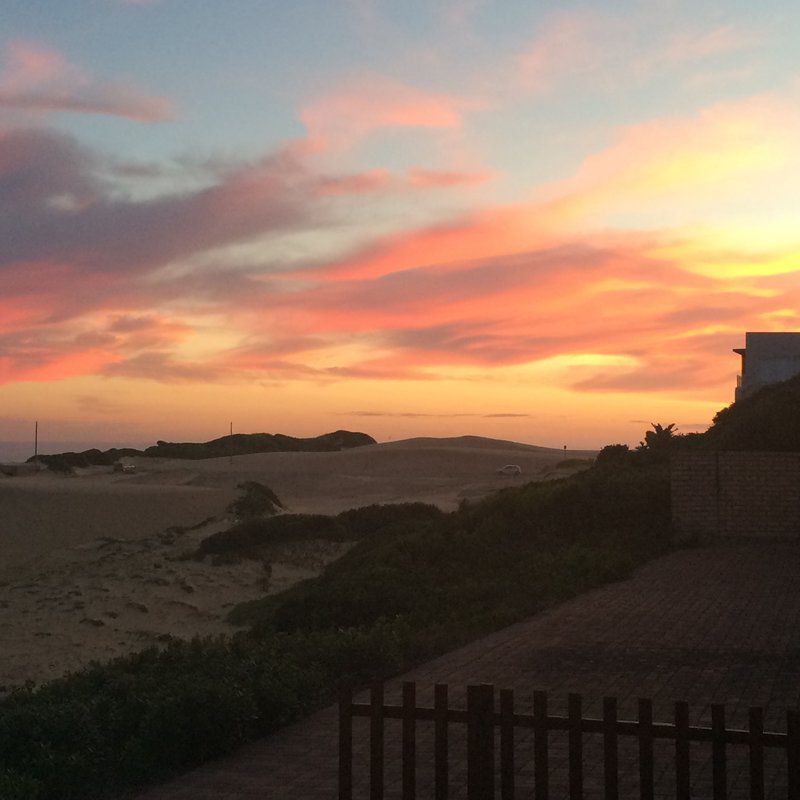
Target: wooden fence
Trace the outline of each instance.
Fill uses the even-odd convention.
[[[417,799],[417,722],[433,723],[433,753],[421,753],[427,764],[433,761],[433,796],[437,800],[446,800],[452,787],[449,774],[449,726],[466,725],[467,800],[494,800],[497,787],[502,800],[516,799],[515,729],[530,729],[533,734],[534,797],[538,800],[554,799],[549,771],[549,732],[566,732],[568,745],[568,799],[581,800],[584,796],[584,739],[588,734],[602,737],[604,798],[614,800],[620,797],[618,743],[620,736],[638,739],[639,798],[649,800],[655,798],[654,741],[664,739],[674,744],[674,797],[678,800],[691,799],[690,744],[705,743],[711,746],[713,800],[728,800],[728,745],[744,745],[748,751],[749,793],[750,800],[765,800],[764,748],[776,748],[785,752],[787,799],[800,800],[800,713],[788,711],[786,733],[764,731],[763,709],[751,708],[748,729],[727,728],[724,705],[711,706],[711,728],[689,725],[689,705],[684,702],[675,703],[673,723],[653,722],[652,700],[639,699],[637,720],[618,719],[616,698],[604,698],[602,718],[585,718],[581,694],[569,694],[567,716],[549,714],[547,692],[534,691],[532,714],[518,713],[512,690],[500,690],[498,709],[493,685],[468,686],[466,708],[450,708],[447,685],[435,685],[433,707],[417,706],[415,683],[402,684],[402,704],[385,704],[383,685],[372,686],[369,703],[356,703],[349,689],[341,690],[339,705],[339,800],[353,800],[353,718],[369,718],[369,800],[383,800],[385,789],[385,720],[401,720],[402,799]],[[496,734],[499,730],[499,760],[496,753]]]

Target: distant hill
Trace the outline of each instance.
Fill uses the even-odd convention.
[[[692,434],[681,438],[687,440],[685,444],[713,450],[773,451],[800,452],[800,375],[787,381],[765,387],[751,396],[736,402],[717,413],[710,428],[703,434]]]
[[[418,437],[387,443],[387,446],[398,449],[409,449],[433,447],[438,448],[457,447],[461,448],[517,450],[524,451],[553,452],[563,452],[561,448],[551,448],[498,439],[469,435],[454,437]]]
[[[146,448],[144,455],[148,457],[156,457],[186,459],[200,459],[269,452],[321,452],[338,451],[377,443],[372,437],[364,433],[339,430],[334,432],[311,438],[297,438],[280,434],[255,433],[251,434],[234,434],[203,443],[174,443],[158,441],[156,445]]]
[[[142,451],[133,448],[111,449],[103,451],[97,449],[31,457],[28,461],[38,460],[56,471],[68,471],[72,468],[99,465],[110,465],[123,457],[136,456],[194,460],[269,452],[329,452],[376,444],[376,440],[364,433],[340,430],[309,438],[298,438],[280,434],[255,433],[251,434],[236,434],[201,443],[175,443],[160,441]]]

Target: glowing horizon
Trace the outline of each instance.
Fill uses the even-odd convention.
[[[51,1],[9,11],[0,44],[0,440],[14,438],[29,419],[47,420],[52,440],[215,439],[235,419],[237,430],[313,435],[341,428],[364,431],[380,439],[471,434],[588,450],[613,441],[636,443],[651,420],[695,431],[731,400],[745,330],[800,330],[800,230],[795,188],[800,181],[800,58],[792,37],[800,9],[785,1],[762,11],[740,2],[527,3],[456,0],[394,4],[377,0],[207,3],[202,9],[174,0],[88,0],[73,5]]]

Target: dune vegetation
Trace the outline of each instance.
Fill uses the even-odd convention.
[[[195,557],[218,554],[256,558],[263,543],[306,537],[356,541],[351,550],[317,579],[306,581],[284,593],[235,608],[231,618],[246,629],[232,638],[170,642],[164,646],[90,668],[49,684],[15,691],[0,703],[0,797],[48,800],[112,796],[130,786],[148,783],[232,750],[247,740],[262,736],[330,700],[339,681],[359,682],[393,675],[407,667],[594,586],[627,576],[635,565],[664,551],[669,545],[669,489],[665,464],[645,462],[597,467],[565,479],[512,488],[448,514],[422,504],[366,507],[331,516],[284,515],[245,521],[204,541]]]
[[[139,457],[193,460],[272,452],[332,452],[376,443],[372,437],[364,433],[340,430],[311,438],[298,438],[280,434],[257,433],[247,434],[235,434],[200,443],[193,442],[173,443],[159,440],[156,444],[141,450],[130,448],[113,448],[103,451],[95,448],[79,452],[67,452],[56,454],[31,456],[28,461],[38,461],[54,472],[69,472],[73,469],[94,466],[109,466],[124,457]]]

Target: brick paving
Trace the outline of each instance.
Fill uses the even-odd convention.
[[[486,682],[515,690],[517,703],[528,711],[533,689],[551,691],[551,713],[564,711],[567,692],[582,693],[588,714],[599,717],[601,698],[610,695],[619,697],[621,718],[634,718],[637,697],[652,697],[656,721],[671,721],[674,700],[687,700],[692,706],[692,724],[710,724],[710,703],[726,703],[730,723],[744,728],[749,706],[764,706],[767,729],[785,730],[784,713],[800,699],[800,543],[764,541],[679,550],[639,569],[631,579],[592,591],[427,663],[387,685],[387,700],[398,700],[400,679],[418,681],[418,701],[431,701],[434,682],[448,682],[457,704],[464,698],[460,690],[469,683]],[[138,796],[139,800],[328,800],[336,796],[337,714],[330,707],[265,740]],[[399,730],[387,721],[387,799],[399,797]],[[586,798],[601,798],[602,774],[589,766],[602,763],[601,742],[585,737]],[[693,797],[710,798],[708,755],[706,745],[692,745]],[[636,797],[635,747],[620,739],[621,796]],[[532,797],[532,750],[530,740],[518,734],[517,767],[522,797]],[[746,747],[730,749],[731,797],[746,797]],[[670,745],[662,741],[656,747],[658,797],[672,797]],[[420,798],[430,797],[429,730],[421,723],[418,745]],[[356,722],[357,797],[365,797],[366,721]],[[451,746],[453,797],[463,797],[464,747],[456,734]],[[565,750],[558,735],[552,734],[551,776],[557,788],[566,778]],[[768,797],[786,796],[779,761],[767,757]],[[553,797],[566,795],[556,788]]]

